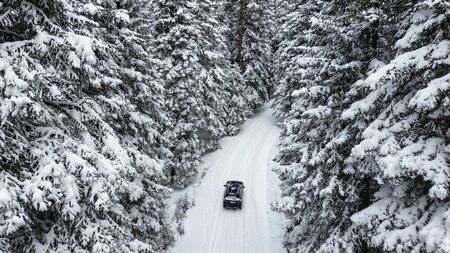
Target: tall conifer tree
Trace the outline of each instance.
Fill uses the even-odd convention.
[[[241,80],[237,71],[229,61],[229,56],[226,52],[224,38],[220,30],[215,13],[208,14],[208,10],[214,10],[213,5],[210,1],[164,0],[156,0],[155,4],[154,25],[154,44],[155,56],[159,59],[158,70],[164,83],[166,91],[166,105],[169,111],[171,123],[166,129],[166,134],[171,142],[171,149],[174,157],[168,167],[172,179],[172,183],[178,187],[186,186],[196,173],[200,157],[205,151],[218,147],[218,139],[228,132],[235,132],[236,128],[249,113],[248,103]]]

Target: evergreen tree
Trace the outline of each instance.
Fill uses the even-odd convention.
[[[218,139],[228,132],[235,131],[236,127],[249,113],[248,104],[238,72],[229,62],[229,57],[226,53],[224,39],[220,32],[215,14],[208,16],[208,11],[214,9],[212,3],[208,1],[174,0],[176,1],[158,0],[154,4],[154,46],[156,58],[159,59],[158,69],[166,89],[166,105],[168,109],[171,122],[166,128],[166,134],[170,141],[170,147],[174,157],[168,167],[173,184],[178,187],[186,186],[196,174],[200,157],[204,152],[218,147]]]
[[[252,0],[227,0],[224,7],[225,23],[229,25],[228,36],[228,42],[231,52],[232,59],[239,67],[246,86],[251,89],[248,91],[252,96],[255,106],[263,101],[267,101],[271,95],[272,91],[272,51],[271,38],[273,30],[273,24],[270,20],[273,15],[270,8],[270,2],[267,0],[260,1]]]
[[[372,195],[368,207],[352,216],[354,227],[367,233],[369,246],[387,252],[450,252],[449,239],[450,228],[447,221],[450,208],[449,195],[450,156],[449,152],[450,114],[449,106],[450,60],[450,6],[447,1],[415,2],[392,20],[399,24],[396,43],[391,44],[392,58],[369,73],[367,77],[356,83],[348,94],[353,103],[342,115],[343,119],[360,124],[358,131],[362,139],[352,149],[347,162],[361,171],[361,177],[369,176],[376,179],[375,191]]]
[[[448,170],[449,166],[448,143],[448,69],[448,5],[442,1],[419,3],[407,1],[355,1],[345,4],[341,1],[312,1],[294,1],[286,5],[287,15],[283,18],[280,30],[276,77],[279,85],[275,103],[278,115],[284,122],[278,171],[283,183],[283,201],[276,207],[290,217],[284,245],[290,250],[308,252],[448,252],[446,237],[449,228],[445,224],[445,213],[448,209]]]
[[[349,180],[344,161],[347,145],[351,144],[351,133],[347,133],[345,126],[339,119],[344,106],[345,96],[350,86],[359,76],[365,64],[360,60],[362,51],[357,49],[360,27],[348,26],[352,21],[345,11],[346,4],[338,1],[308,1],[293,2],[289,7],[290,12],[282,23],[279,48],[277,54],[277,79],[279,85],[275,103],[277,115],[285,121],[280,153],[277,159],[281,165],[277,169],[283,182],[283,190],[284,200],[276,207],[290,218],[284,245],[289,249],[301,252],[338,252],[355,247],[353,240],[356,236],[352,233],[346,234],[346,230],[350,225],[350,216],[357,205],[356,199],[358,185]]]
[[[139,45],[145,40],[145,17],[142,12],[145,1],[108,2],[68,1],[43,1],[10,1],[1,3],[0,37],[1,71],[0,79],[2,112],[1,121],[0,223],[1,247],[8,252],[111,252],[156,252],[165,248],[172,240],[165,218],[165,198],[168,190],[164,186],[163,159],[171,154],[162,145],[165,139],[158,133],[165,116],[161,110],[163,89],[153,79],[149,56]]]

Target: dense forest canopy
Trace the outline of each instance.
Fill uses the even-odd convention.
[[[231,34],[237,24],[227,25],[223,22],[225,3],[199,0],[107,0],[9,0],[0,2],[0,85],[1,94],[0,165],[0,252],[162,252],[173,242],[173,232],[169,227],[165,201],[171,189],[187,186],[196,174],[201,155],[218,147],[218,141],[222,136],[236,133],[241,123],[251,114],[253,109],[269,98],[269,61],[271,53],[269,37],[260,42],[258,36],[269,36],[265,32],[246,29],[243,49],[250,50],[249,46],[254,40],[263,50],[254,55],[246,53],[245,66],[256,71],[241,71],[230,48],[235,39]],[[258,14],[259,24],[263,26],[265,18]],[[261,9],[256,2],[250,6]],[[252,41],[246,38],[252,32]],[[246,27],[253,23],[247,19]],[[265,75],[254,74],[261,70]]]
[[[282,201],[274,204],[274,209],[285,214],[288,219],[284,241],[287,252],[450,252],[450,2],[443,0],[179,0],[0,0],[0,252],[164,252],[173,244],[174,234],[167,218],[167,198],[172,190],[188,186],[196,176],[202,155],[218,148],[220,138],[237,133],[240,126],[255,108],[273,98],[272,104],[283,130],[275,169],[282,181]]]
[[[275,208],[286,214],[289,220],[284,243],[289,252],[450,252],[450,198],[449,194],[450,160],[450,3],[444,0],[424,1],[387,1],[287,0],[279,2],[278,12],[284,14],[279,17],[278,49],[276,53],[276,84],[275,107],[284,129],[281,140],[277,171],[282,179],[283,199]]]

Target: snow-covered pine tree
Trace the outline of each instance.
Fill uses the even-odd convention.
[[[449,207],[448,197],[449,159],[449,35],[449,4],[445,1],[422,2],[416,1],[353,1],[344,8],[333,8],[340,5],[340,1],[300,1],[287,5],[290,10],[283,23],[279,49],[277,79],[280,83],[275,106],[285,123],[279,159],[280,165],[277,169],[283,181],[284,199],[277,208],[289,215],[290,221],[285,242],[287,247],[295,251],[310,252],[449,252],[447,219]],[[340,75],[333,63],[339,66],[354,66]],[[324,25],[324,21],[333,21],[333,26]],[[329,27],[336,27],[335,33],[330,33]]]
[[[132,106],[125,110],[123,115],[113,119],[110,123],[120,136],[123,145],[131,158],[131,165],[137,170],[128,179],[136,184],[123,189],[123,194],[131,196],[122,203],[125,208],[124,212],[131,223],[123,224],[132,229],[136,237],[142,239],[156,251],[160,251],[166,248],[173,240],[171,233],[168,229],[165,210],[166,206],[164,200],[167,195],[167,189],[160,184],[168,184],[163,169],[164,163],[173,156],[168,148],[168,140],[161,134],[164,129],[163,125],[168,124],[169,119],[166,115],[164,88],[155,67],[155,61],[149,52],[151,31],[150,13],[152,9],[148,0],[133,0],[108,3],[105,8],[113,9],[105,14],[106,40],[117,47],[120,52],[120,58],[117,59],[120,77],[123,83],[122,87],[126,100]],[[114,114],[118,108],[112,105],[109,116]],[[122,124],[117,125],[119,117]]]
[[[1,3],[0,38],[1,129],[0,216],[0,245],[6,252],[111,252],[156,252],[166,247],[172,238],[165,220],[164,200],[167,189],[159,184],[164,181],[162,167],[164,158],[171,154],[162,147],[163,139],[158,133],[164,114],[161,110],[163,88],[153,81],[149,56],[139,45],[145,40],[145,17],[141,11],[146,1],[107,2],[73,1],[10,1]]]
[[[228,0],[224,2],[225,22],[229,27],[227,37],[232,59],[239,67],[246,85],[249,89],[248,91],[252,96],[255,106],[259,104],[263,101],[267,101],[271,95],[273,89],[272,78],[272,68],[273,64],[271,37],[272,39],[272,25],[271,18],[273,15],[270,8],[269,0]]]
[[[227,48],[225,35],[223,29],[223,24],[220,23],[219,18],[220,4],[214,1],[209,0],[207,1],[199,1],[196,15],[201,26],[202,49],[201,54],[201,60],[202,64],[205,69],[205,74],[202,78],[204,83],[210,88],[206,98],[224,123],[226,134],[235,134],[245,119],[252,113],[251,108],[251,103],[245,91],[245,87],[238,68],[231,60],[231,56]],[[216,142],[220,136],[216,136],[212,141]]]
[[[289,117],[296,117],[296,115],[290,115],[292,105],[296,99],[294,97],[292,93],[297,90],[306,85],[309,79],[314,78],[312,72],[317,72],[319,67],[317,62],[309,62],[297,64],[296,59],[303,54],[302,49],[306,48],[305,44],[308,42],[310,44],[315,41],[306,36],[302,38],[304,34],[310,34],[309,21],[313,13],[318,13],[317,6],[309,1],[280,1],[277,6],[277,10],[285,15],[280,15],[277,20],[277,33],[278,49],[276,53],[275,63],[275,71],[277,87],[275,94],[275,99],[274,106],[278,117],[282,119]],[[313,52],[321,52],[317,50]]]
[[[171,143],[170,147],[174,157],[167,166],[173,185],[177,187],[185,187],[196,174],[200,157],[204,152],[218,147],[218,139],[228,132],[235,132],[237,127],[250,112],[247,98],[238,71],[230,62],[229,56],[225,49],[225,41],[220,29],[214,9],[213,3],[209,1],[185,0],[155,0],[154,5],[155,12],[152,18],[154,22],[153,37],[154,53],[159,62],[159,72],[166,88],[166,105],[169,111],[170,123],[166,128],[165,134],[169,139]]]
[[[285,246],[291,250],[301,252],[361,252],[362,248],[357,231],[349,230],[351,223],[350,217],[360,206],[359,198],[362,182],[351,180],[356,172],[345,164],[345,160],[355,139],[345,122],[340,119],[347,102],[346,95],[352,84],[361,77],[369,63],[371,35],[371,27],[377,24],[374,20],[365,20],[359,15],[349,11],[353,6],[346,2],[332,0],[327,1],[304,0],[286,4],[288,12],[281,22],[277,55],[277,79],[279,87],[275,99],[275,107],[278,115],[284,122],[284,129],[280,146],[281,150],[277,159],[281,165],[277,169],[283,184],[283,199],[276,208],[289,216],[289,222],[285,239]]]
[[[367,241],[370,247],[382,252],[450,252],[449,199],[450,160],[450,5],[447,1],[417,1],[404,5],[394,1],[400,8],[408,7],[398,15],[391,17],[393,22],[398,24],[397,41],[388,48],[392,57],[371,70],[367,77],[355,83],[348,95],[353,102],[349,108],[342,114],[342,118],[349,121],[360,137],[360,142],[352,148],[346,163],[359,171],[359,181],[369,176],[376,180],[376,192],[370,196],[370,201],[365,209],[352,216],[354,228],[368,235]]]

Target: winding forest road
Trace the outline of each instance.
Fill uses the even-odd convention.
[[[279,199],[280,193],[278,186],[279,181],[275,173],[271,171],[273,158],[276,153],[276,144],[281,130],[275,126],[275,121],[272,115],[273,111],[266,105],[259,110],[256,115],[246,122],[237,136],[227,137],[221,140],[221,149],[204,157],[202,165],[206,168],[206,174],[194,192],[195,206],[187,211],[187,217],[184,223],[185,234],[178,239],[175,245],[169,252],[174,253],[280,253],[285,252],[282,247],[282,227],[284,222],[282,215],[271,211],[270,204]],[[228,180],[239,180],[244,182],[245,186],[243,206],[242,210],[225,210],[222,206],[224,183]]]

